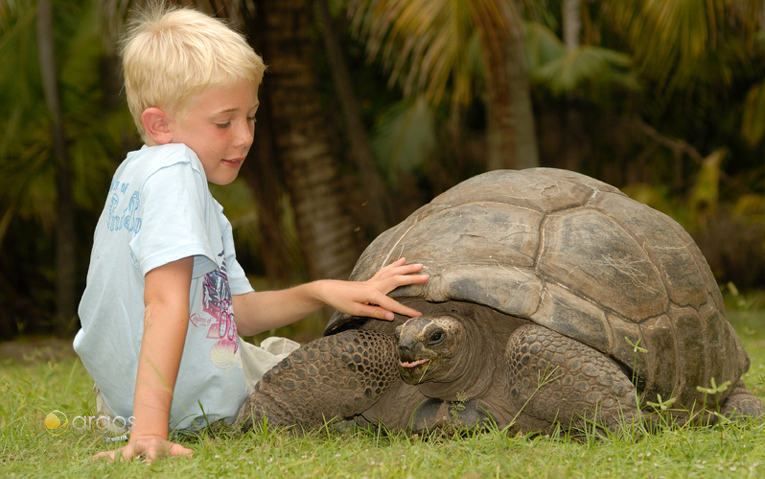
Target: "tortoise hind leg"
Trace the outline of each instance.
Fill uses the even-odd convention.
[[[723,416],[733,419],[737,419],[745,417],[752,417],[758,419],[762,419],[765,414],[765,409],[760,399],[747,389],[740,379],[731,393],[724,402],[720,411]]]
[[[515,409],[519,411],[515,426],[522,431],[549,431],[557,421],[565,428],[582,429],[587,427],[587,421],[594,420],[613,431],[621,424],[630,424],[639,414],[634,386],[616,363],[597,350],[539,325],[529,324],[518,328],[510,337],[506,351],[506,359],[509,369],[509,398]]]
[[[372,331],[350,330],[338,334],[317,339],[296,350],[265,374],[240,409],[234,426],[247,431],[265,418],[271,426],[290,426],[297,425],[307,428],[321,426],[327,421],[352,417],[366,410],[378,401],[393,384],[399,381],[398,366],[395,341],[392,335]]]

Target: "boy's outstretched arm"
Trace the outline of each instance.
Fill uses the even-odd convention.
[[[400,259],[380,269],[373,277],[366,281],[319,280],[283,290],[256,292],[233,296],[234,313],[238,332],[242,335],[248,336],[289,324],[309,315],[327,305],[347,314],[377,318],[383,320],[392,320],[395,313],[412,317],[420,316],[419,312],[396,301],[386,295],[400,286],[426,282],[429,276],[416,274],[424,268],[422,264],[405,264],[405,257]]]
[[[143,457],[146,462],[151,462],[161,456],[192,455],[192,450],[168,441],[168,427],[174,387],[184,346],[189,317],[189,296],[193,259],[188,257],[159,267],[148,272],[145,277],[145,300],[144,328],[140,352],[134,399],[133,411],[135,427],[130,432],[128,444],[122,448],[97,454],[94,458],[108,457],[113,461],[117,457],[123,460],[130,460],[136,457]]]

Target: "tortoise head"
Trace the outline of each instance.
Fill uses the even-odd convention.
[[[466,353],[469,348],[467,331],[459,319],[449,316],[426,316],[410,319],[396,328],[395,335],[398,341],[399,369],[402,378],[407,384],[415,385],[428,382],[450,382],[456,380],[462,375],[469,360]]]

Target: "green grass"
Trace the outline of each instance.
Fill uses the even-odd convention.
[[[9,359],[0,363],[0,477],[169,477],[173,478],[232,477],[303,477],[372,478],[376,477],[479,478],[500,477],[537,478],[577,477],[588,478],[688,478],[765,477],[765,425],[728,423],[706,428],[686,427],[673,429],[631,440],[617,436],[600,439],[589,437],[577,440],[560,435],[550,437],[510,436],[495,431],[456,438],[411,436],[363,430],[342,433],[329,429],[296,438],[282,432],[257,430],[242,436],[224,432],[199,434],[182,441],[194,450],[194,459],[165,459],[149,465],[139,462],[111,464],[104,460],[93,462],[90,456],[109,447],[95,429],[76,431],[71,428],[59,436],[53,436],[44,429],[45,415],[57,409],[69,417],[95,415],[92,382],[79,361],[74,358],[56,361],[41,360],[23,365]],[[752,367],[743,380],[759,397],[765,399],[765,310],[753,300],[737,297],[729,305],[729,316],[752,359]]]

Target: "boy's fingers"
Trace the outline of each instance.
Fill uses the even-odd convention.
[[[125,461],[129,461],[133,460],[136,455],[135,447],[128,446],[123,449],[118,451],[114,451],[112,462],[117,459],[117,455],[120,462]]]
[[[117,450],[107,451],[103,451],[91,457],[93,461],[97,460],[103,457],[108,457],[112,463],[119,457],[119,461],[129,461],[135,458],[141,458],[147,463],[151,463],[161,456],[184,456],[192,458],[193,450],[182,446],[179,444],[172,443],[169,447],[165,446],[159,447],[156,445],[142,446],[138,448],[143,450],[138,453],[135,447],[129,445]]]
[[[372,307],[369,314],[365,314],[365,316],[372,317],[376,319],[381,320],[392,321],[395,317],[393,313],[382,308],[378,307]]]
[[[391,297],[384,296],[384,300],[381,301],[380,307],[387,312],[390,312],[411,317],[417,317],[422,316],[420,312],[412,308],[406,306],[390,298]],[[378,318],[379,319],[388,319],[386,318]],[[390,319],[393,320],[392,316]]]
[[[399,314],[404,315],[410,317],[418,317],[422,315],[422,313],[414,309],[401,305],[393,311]]]
[[[404,259],[406,258],[399,258],[399,259],[389,264],[384,266],[378,270],[378,273],[387,271],[404,265],[406,260]]]
[[[424,283],[429,279],[429,275],[421,274],[422,275],[408,274],[400,277],[398,280],[400,284],[407,284]]]
[[[110,462],[114,462],[118,454],[121,460],[128,460],[133,456],[130,456],[121,450],[112,450],[110,451],[103,451],[91,457],[93,461],[95,461],[105,457],[109,458]]]
[[[381,283],[384,289],[380,292],[386,293],[386,294],[392,291],[401,286],[413,284],[425,283],[429,279],[429,275],[420,275],[409,274],[405,275],[401,275],[390,278],[384,283]]]
[[[191,458],[193,455],[193,450],[184,447],[179,444],[173,444],[169,451],[169,456],[185,456]]]
[[[419,263],[403,264],[392,264],[393,268],[398,271],[402,271],[415,272],[420,270],[423,268],[423,264]]]
[[[156,443],[156,442],[149,445],[144,451],[141,455],[143,461],[149,464],[153,462],[158,458],[165,455],[170,452],[171,448],[167,448],[167,444]]]
[[[422,271],[424,265],[420,264],[414,264],[410,265],[407,265],[396,268],[395,270],[391,272],[391,276],[415,276],[414,272],[415,273]]]
[[[419,263],[405,264],[406,258],[400,258],[400,259],[381,268],[374,276],[378,278],[390,276],[398,274],[406,274],[420,271],[423,267],[423,265]]]

